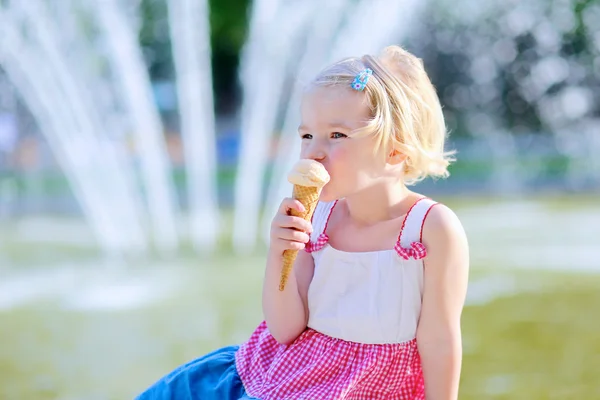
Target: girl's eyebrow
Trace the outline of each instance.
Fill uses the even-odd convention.
[[[333,121],[335,122],[328,123],[327,126],[329,128],[340,128],[351,131],[354,129],[345,124],[346,123],[341,122]],[[301,125],[298,127],[298,131],[307,131],[309,130],[305,125]]]
[[[333,128],[333,127],[342,128],[350,131],[354,129],[350,127],[349,126],[342,122],[335,121],[328,124],[328,127]]]

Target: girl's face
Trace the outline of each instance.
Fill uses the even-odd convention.
[[[384,174],[386,163],[385,157],[380,152],[374,153],[376,142],[372,135],[354,136],[354,131],[365,126],[371,115],[363,93],[344,88],[319,87],[311,90],[304,96],[301,107],[301,124],[299,128],[299,134],[302,140],[301,158],[308,158],[321,162],[330,174],[330,182],[322,189],[321,201],[331,201],[348,196],[368,188],[375,184]]]

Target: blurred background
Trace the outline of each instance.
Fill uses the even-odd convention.
[[[460,399],[600,399],[600,273],[600,2],[596,0],[452,0],[0,0],[0,399],[128,399],[178,365],[220,346],[243,342],[261,320],[260,296],[268,225],[278,201],[291,192],[284,175],[297,156],[298,104],[303,85],[323,66],[342,57],[378,53],[385,45],[398,44],[421,57],[440,95],[451,136],[447,146],[459,152],[449,180],[421,182],[415,189],[450,205],[462,220],[470,241],[472,261],[469,292],[463,318],[464,359]]]

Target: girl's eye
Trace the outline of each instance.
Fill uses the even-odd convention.
[[[303,139],[312,139],[312,135],[310,134],[304,134],[300,137]]]
[[[347,135],[339,132],[333,132],[331,135],[331,137],[335,139],[344,138],[348,137]]]

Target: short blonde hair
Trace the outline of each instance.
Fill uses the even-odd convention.
[[[406,185],[414,184],[428,177],[448,177],[448,165],[454,160],[452,152],[446,152],[444,148],[445,140],[448,135],[440,102],[435,89],[424,69],[422,60],[398,46],[390,46],[385,48],[380,56],[376,58],[370,55],[345,59],[326,67],[308,86],[342,86],[352,90],[350,86],[356,75],[368,67],[373,71],[364,90],[371,113],[371,118],[362,133],[373,134],[377,137],[377,150],[394,148],[407,156],[405,163],[404,176]]]

